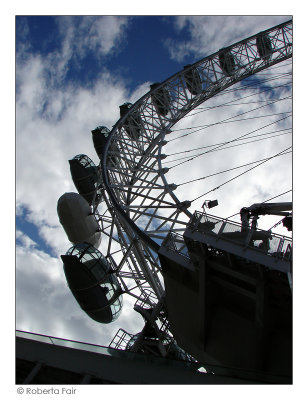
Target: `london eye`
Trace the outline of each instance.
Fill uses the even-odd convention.
[[[69,288],[82,309],[94,320],[103,324],[113,322],[119,315],[126,296],[135,298],[134,310],[144,319],[144,328],[139,332],[118,331],[110,344],[110,348],[147,353],[201,364],[209,371],[215,373],[222,368],[225,374],[275,382],[291,379],[290,361],[292,352],[292,238],[272,231],[277,226],[292,231],[292,202],[277,203],[277,198],[291,192],[290,160],[292,145],[292,103],[291,98],[292,20],[218,50],[193,64],[188,65],[164,81],[151,84],[148,92],[133,104],[125,103],[119,106],[119,119],[111,129],[101,125],[92,130],[92,140],[100,162],[97,166],[86,154],[79,154],[69,161],[72,178],[78,193],[66,193],[58,200],[58,216],[72,246],[61,256]],[[270,193],[271,178],[269,164],[273,169],[286,165],[281,171],[281,193]],[[209,210],[225,202],[227,215],[212,215]],[[195,116],[202,116],[203,124],[194,126]],[[273,226],[260,225],[268,215]],[[243,199],[251,199],[253,204],[243,204]],[[261,170],[259,179],[254,173]]]

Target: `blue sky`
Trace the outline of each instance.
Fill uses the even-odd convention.
[[[249,17],[237,16],[196,17],[174,16],[126,16],[31,17],[16,17],[16,270],[16,329],[107,345],[120,326],[132,333],[136,333],[143,325],[138,316],[131,317],[130,311],[132,304],[128,300],[127,307],[115,325],[101,326],[84,315],[67,288],[59,255],[64,253],[71,246],[58,220],[56,209],[57,200],[64,192],[76,191],[70,176],[68,160],[77,154],[86,153],[97,165],[98,159],[92,144],[91,130],[100,124],[111,128],[119,118],[119,106],[128,100],[133,103],[149,90],[149,84],[164,80],[189,64],[239,40],[287,20],[290,16]],[[290,156],[288,160],[287,176],[268,176],[265,170],[255,182],[250,196],[245,192],[237,203],[231,203],[230,199],[236,196],[239,187],[228,189],[219,196],[226,204],[216,209],[219,216],[227,217],[258,195],[258,202],[290,188]],[[181,181],[204,174],[204,170],[220,170],[234,163],[241,164],[242,156],[230,154],[206,164],[194,165],[190,171],[182,171],[172,177]],[[179,127],[196,126],[205,121],[203,113],[183,122]],[[213,122],[224,115],[224,111],[206,113],[206,120]],[[195,136],[191,147],[204,145],[203,138]],[[253,160],[260,158],[263,152],[262,148],[250,155]],[[188,145],[184,142],[174,149],[178,151]],[[290,196],[280,200],[290,201]],[[240,186],[246,187],[248,180]]]
[[[124,18],[104,17],[118,23],[124,27],[119,31],[112,48],[105,50],[95,41],[98,37],[94,38],[88,49],[72,54],[67,66],[68,68],[65,78],[66,84],[70,82],[82,86],[89,86],[97,80],[101,71],[105,69],[112,71],[114,75],[126,80],[128,87],[132,92],[139,85],[147,81],[162,81],[182,67],[183,63],[170,56],[169,41],[174,40],[181,42],[191,38],[190,32],[187,25],[180,29],[176,27],[175,18],[171,16],[133,16]],[[17,33],[16,39],[17,50],[25,44],[24,40],[26,35],[31,54],[35,54],[46,57],[54,52],[61,51],[63,36],[62,30],[68,29],[66,25],[73,25],[75,30],[80,30],[77,40],[83,35],[100,35],[95,31],[97,23],[104,23],[101,17],[45,17],[33,16],[31,17],[17,17],[16,23]],[[195,53],[184,56],[183,62],[190,63],[197,60]],[[79,45],[73,39],[71,47],[78,49]]]

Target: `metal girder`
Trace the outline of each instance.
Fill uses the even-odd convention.
[[[254,35],[222,50],[228,50],[234,59],[234,68],[232,74],[226,74],[221,66],[220,59],[221,50],[205,58],[190,66],[190,70],[197,69],[200,75],[202,84],[202,91],[195,96],[190,93],[185,83],[184,70],[179,72],[145,95],[132,106],[124,117],[117,122],[112,130],[102,156],[103,181],[107,192],[113,205],[117,208],[118,213],[142,240],[156,252],[158,248],[157,243],[144,233],[141,227],[129,216],[135,205],[134,201],[137,197],[138,189],[151,191],[156,185],[151,186],[151,179],[146,187],[140,185],[145,173],[142,169],[153,153],[161,154],[159,143],[164,140],[166,132],[170,131],[171,127],[193,109],[208,99],[245,78],[291,57],[292,53],[292,20],[261,33],[268,36],[271,43],[271,54],[266,57],[261,57],[258,51],[256,40],[259,34]],[[160,115],[155,108],[151,98],[163,88],[168,91],[171,100],[168,115]],[[110,169],[106,162],[111,142],[125,146],[125,157],[121,156],[118,176],[114,165]],[[130,139],[122,126],[136,111],[141,119],[140,134],[138,141]],[[167,181],[163,172],[159,177],[163,183],[160,190],[166,189],[171,199],[179,210],[179,214],[183,212],[190,218],[192,214],[181,206],[181,202],[174,193],[167,185]],[[129,200],[129,195],[125,196],[122,191],[123,184],[127,186],[122,171],[132,171],[132,179],[130,188],[136,192],[135,197]],[[158,170],[162,169],[161,161],[158,156]],[[136,174],[137,168],[140,168],[140,173]],[[157,210],[161,209],[158,202]],[[176,224],[170,217],[170,222]],[[153,142],[157,148],[153,148]],[[131,204],[132,209],[128,210]]]
[[[102,181],[105,191],[106,200],[114,213],[114,221],[124,253],[129,247],[129,254],[124,257],[130,267],[130,272],[122,272],[123,279],[129,276],[134,278],[134,268],[139,269],[148,282],[148,287],[153,295],[160,301],[164,293],[159,277],[160,271],[159,262],[154,256],[159,250],[169,228],[182,233],[192,215],[188,210],[189,202],[184,202],[178,199],[174,192],[175,187],[169,184],[165,175],[167,171],[162,165],[163,154],[162,149],[173,126],[196,107],[240,81],[291,57],[292,53],[292,20],[262,32],[270,39],[271,52],[261,52],[257,40],[259,34],[254,35],[217,52],[199,61],[169,78],[140,98],[114,126],[108,138],[101,157]],[[158,111],[152,99],[161,91],[166,90],[170,96],[169,111],[163,114]],[[187,71],[197,71],[200,77],[201,90],[192,93],[185,79]],[[136,115],[138,115],[138,135],[130,135],[124,128],[137,121]],[[183,253],[178,259],[187,266],[194,267]],[[222,55],[225,51],[232,56],[225,57],[226,63],[222,64]],[[117,157],[116,162],[110,162],[110,155]],[[145,295],[147,289],[142,288],[141,297]],[[113,151],[115,145],[119,150],[119,154]]]

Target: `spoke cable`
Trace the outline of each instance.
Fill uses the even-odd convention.
[[[255,135],[248,138],[240,138],[235,140],[237,141],[241,141],[250,139],[257,138],[264,136],[267,136],[276,133],[281,132],[285,133],[281,133],[277,135],[270,136],[270,138],[289,134],[290,132],[285,132],[283,131],[289,131],[292,129],[290,128],[286,128],[280,130],[268,132],[267,133]],[[222,143],[218,143],[205,146],[202,146],[198,148],[189,149],[185,151],[175,152],[177,153],[171,153],[166,156],[170,156],[184,154],[195,151],[211,147],[218,146],[222,144],[226,144],[228,142],[220,142]],[[168,162],[176,161],[190,157],[191,156],[185,156],[187,157],[177,158],[167,161]],[[264,139],[260,139],[258,140],[262,140]],[[268,138],[263,138],[266,139]],[[252,142],[247,142],[250,143]],[[247,143],[242,143],[245,144]]]
[[[229,103],[224,103],[212,106],[210,106],[202,108],[197,108],[197,111],[194,113],[190,113],[184,116],[182,119],[191,117],[202,113],[211,110],[224,107],[247,105],[264,103],[268,103],[269,99],[267,99],[255,101],[236,103],[234,103],[240,99],[234,99],[234,100],[227,102]],[[259,95],[261,93],[255,93],[251,94],[241,98],[241,100],[249,98],[255,96]],[[280,101],[287,100],[292,98],[292,96],[287,96],[289,97],[275,99],[271,98],[270,100]],[[175,130],[173,131],[178,131],[186,129],[187,128],[183,128],[181,129]]]
[[[222,147],[223,146],[227,144],[235,142],[246,136],[250,135],[250,134],[269,126],[274,124],[285,119],[289,117],[290,116],[287,116],[262,127],[258,128],[257,129],[242,135],[237,138],[233,139],[222,144],[217,146],[216,148],[209,150],[199,154],[192,157],[187,160],[177,164],[169,168],[174,168],[185,163],[193,160],[198,157],[202,156],[204,154],[216,151]],[[229,146],[228,148],[231,147],[235,147],[238,145],[233,145],[235,146]],[[226,147],[223,149],[227,148],[228,147]]]
[[[259,204],[261,204],[265,203],[274,199],[290,192],[292,192],[292,189],[289,190],[273,197],[269,199],[265,200],[264,201]],[[238,212],[234,214],[224,219],[229,219],[235,216],[240,214],[240,212]]]
[[[199,178],[193,179],[192,180],[177,184],[178,187],[181,186],[194,182],[206,179],[207,178],[221,174],[229,172],[236,169],[242,168],[249,165],[255,164],[262,161],[267,161],[273,157],[268,157],[244,164],[241,165],[236,167],[230,168],[229,169],[218,172],[204,176]],[[292,153],[293,152],[289,151],[279,155],[280,156],[281,156]]]
[[[281,99],[275,100],[266,104],[241,113],[236,115],[233,115],[221,121],[215,122],[215,123],[196,126],[185,128],[174,129],[172,132],[176,132],[186,130],[188,130],[200,128],[206,128],[221,124],[227,122],[238,122],[244,120],[242,119],[231,121],[235,118],[244,115],[273,104],[286,99],[290,98],[291,97],[286,97]],[[182,135],[168,141],[171,142],[177,140],[185,136],[189,135],[198,131],[199,129],[196,131],[187,133],[187,134]],[[279,114],[283,114],[281,113],[275,113],[277,114],[272,114],[264,116],[260,116],[248,118],[247,119],[266,117]]]
[[[260,84],[262,84],[279,79],[281,78],[272,77],[272,78],[262,80],[256,80],[253,82],[248,83],[250,84],[243,84],[242,82],[240,86],[232,87],[228,88],[223,91],[216,94],[214,98],[219,98],[226,95],[240,91],[255,89],[259,90],[258,91],[257,93],[254,93],[248,96],[255,95],[269,91],[273,91],[275,89],[289,86],[291,83],[291,81],[277,85],[278,86],[268,86],[264,88],[260,89]],[[292,73],[288,74],[288,75],[292,76]]]
[[[291,145],[289,148],[287,148],[273,156],[272,156],[256,165],[241,173],[230,179],[226,181],[220,185],[208,191],[192,200],[191,202],[193,202],[198,199],[208,194],[209,193],[218,189],[230,182],[249,172],[254,169],[267,162],[272,159],[281,155],[288,150],[291,149]]]

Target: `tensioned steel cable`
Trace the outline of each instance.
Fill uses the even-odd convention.
[[[292,83],[291,81],[286,83],[280,84],[276,86],[268,86],[261,89],[260,86],[261,85],[270,82],[277,80],[280,80],[285,78],[289,78],[289,76],[292,76],[292,72],[281,73],[280,75],[271,76],[271,74],[263,74],[260,72],[253,77],[247,78],[247,81],[242,81],[240,86],[231,87],[226,89],[222,92],[218,93],[215,97],[220,98],[228,94],[246,90],[255,89],[259,91],[251,95],[255,95],[269,91],[279,88],[288,86]],[[270,76],[266,79],[259,79],[260,75],[264,76],[265,75]],[[273,66],[271,70],[274,68]]]
[[[289,190],[284,192],[280,194],[270,198],[271,199],[264,200],[266,201],[261,202],[261,204],[266,203],[269,201],[270,201],[281,196],[290,192],[292,192],[292,189]],[[236,213],[224,219],[229,219],[241,213],[239,212]]]
[[[265,203],[272,200],[285,194],[294,191],[291,189],[285,192],[275,196],[269,199],[262,202],[261,204]]]
[[[275,100],[270,102],[269,103],[264,105],[264,104],[260,106],[236,115],[233,115],[221,121],[215,122],[217,123],[208,124],[186,128],[180,128],[172,131],[175,132],[185,130],[195,129],[200,128],[202,129],[207,128],[224,123],[233,119],[234,118],[247,114],[260,109],[271,105],[283,100],[290,98],[290,96],[289,96],[282,99]],[[188,133],[169,140],[169,143],[196,132],[198,131],[193,131],[195,132],[190,132]],[[239,122],[242,120],[240,119],[238,120],[230,121],[232,122]],[[264,116],[258,116],[256,117],[252,117],[255,118],[260,118]],[[277,114],[271,114],[273,115],[268,115],[264,117],[275,115]],[[280,114],[282,113],[277,113]]]
[[[288,147],[290,148],[287,148],[273,156],[270,157],[264,161],[261,162],[255,166],[232,178],[228,180],[216,187],[206,192],[192,200],[190,201],[193,202],[209,193],[218,189],[230,182],[233,181],[243,175],[258,167],[263,164],[276,157],[277,157],[282,154],[288,150],[292,148],[292,146]]]
[[[268,229],[266,230],[269,231],[270,231],[275,228],[282,223],[285,218],[284,216],[283,218],[276,223]]]
[[[200,157],[206,154],[213,153],[211,152],[219,151],[231,148],[245,145],[274,138],[286,135],[291,133],[292,132],[288,132],[286,133],[282,133],[263,138],[252,140],[242,143],[236,144],[229,146],[221,148],[218,148],[194,155],[195,158]],[[169,163],[172,162],[182,160],[192,161],[192,157],[191,156],[187,156],[185,157],[181,157],[165,162],[164,161],[164,165]],[[169,166],[169,170],[170,169],[183,164],[185,161],[184,162],[177,164],[173,166]],[[205,146],[201,148],[206,148],[215,146],[217,145],[208,145],[210,146]],[[243,139],[239,139],[236,141],[246,140],[249,138],[241,138]],[[291,128],[286,129],[290,131]],[[260,136],[262,135],[258,135],[256,136]]]
[[[220,98],[228,94],[246,90],[257,89],[257,93],[256,94],[265,92],[271,90],[289,85],[292,82],[282,83],[276,86],[267,86],[264,84],[278,80],[285,79],[289,78],[293,74],[291,72],[287,72],[280,75],[271,76],[266,79],[259,79],[260,73],[253,77],[249,77],[246,81],[241,82],[242,85],[228,88],[224,91],[217,94],[215,98]],[[263,88],[259,88],[262,83],[265,87]]]
[[[178,188],[180,186],[181,186],[194,182],[206,179],[207,178],[221,174],[229,172],[236,169],[242,168],[249,165],[255,164],[262,161],[267,161],[273,157],[267,157],[269,158],[265,158],[250,162],[242,165],[218,172],[211,174],[198,178],[194,179],[181,183],[177,183]],[[292,153],[293,152],[289,151],[288,152],[278,155],[281,156]]]
[[[284,87],[288,87],[292,83],[291,81],[284,84],[271,87],[267,87],[261,90],[260,89],[260,85],[276,79],[281,79],[282,76],[286,75],[288,76],[293,74],[289,73],[285,73],[277,77],[273,77],[259,81],[248,84],[244,84],[240,87],[233,87],[222,92],[217,94],[215,97],[216,99],[229,94],[235,92],[239,90],[249,90],[254,88],[255,85],[257,89],[259,89],[257,93],[253,93],[241,98],[243,99],[259,95],[266,92],[275,90],[276,89]],[[218,107],[232,105],[233,102],[239,100],[236,99],[229,102],[230,103],[225,103],[221,105],[214,106],[212,107],[198,108],[195,113],[190,113],[182,118],[188,118],[194,115],[196,115],[204,111]]]
[[[194,156],[187,160],[173,166],[172,168],[174,168],[187,162],[191,161],[196,158],[204,154],[209,153],[215,151],[220,148],[226,144],[232,143],[246,136],[259,130],[263,129],[268,126],[272,125],[278,122],[288,118],[290,116],[286,116],[286,117],[280,119],[262,127],[257,129],[253,131],[242,135],[236,138],[226,142],[225,143],[220,145],[215,148]]]
[[[276,66],[272,66],[269,70],[265,70],[261,71],[254,75],[249,77],[239,86],[228,88],[227,88],[225,93],[230,92],[241,90],[245,90],[247,88],[252,88],[257,86],[261,83],[266,83],[275,81],[285,77],[292,76],[292,72],[290,71],[282,72],[279,74],[275,73],[275,75],[272,74],[273,69],[276,68],[283,68],[285,69],[288,65],[292,65],[290,64],[282,64],[284,65]]]
[[[271,74],[267,73],[268,78],[263,80],[258,78],[261,76],[261,73],[263,77],[266,73],[262,74],[261,71],[252,77],[251,76],[244,82],[242,82],[241,86],[226,89],[225,93],[229,93],[234,91],[244,90],[248,88],[258,88],[259,84],[266,83],[281,79],[283,77],[293,76],[291,71],[289,72],[282,73],[279,75],[271,76]],[[269,70],[271,71],[273,67]],[[219,95],[223,95],[222,93]]]
[[[273,103],[287,99],[290,99],[290,96],[289,96],[282,99],[277,99],[268,104],[268,103],[265,105],[273,104]],[[169,163],[169,162],[187,158],[189,158],[190,157],[184,157],[186,158],[181,158],[170,160],[164,163]],[[218,123],[216,123],[209,125],[205,125],[201,127],[202,129],[205,127],[209,127],[214,125]],[[205,154],[207,153],[200,153],[197,155],[195,155],[195,157],[200,156]],[[181,165],[182,163],[172,166],[171,168]],[[169,156],[173,154],[179,154],[182,152],[177,152],[179,153],[173,153],[169,154]],[[185,153],[192,151],[192,150],[188,149],[190,150],[186,150]],[[184,129],[178,129],[178,131],[182,130],[186,130],[186,128],[182,128]],[[254,109],[262,108],[264,106],[261,106]],[[218,106],[213,106],[215,107],[219,107],[224,105],[220,105]],[[238,122],[241,120],[236,120],[233,122]],[[196,132],[195,130],[194,132],[190,132],[189,134]],[[190,158],[190,159],[186,161],[191,161],[192,159]],[[193,129],[193,127],[189,128],[187,129]],[[205,110],[211,109],[211,107],[207,109]],[[250,112],[254,110],[251,110],[247,112]],[[273,116],[273,114],[272,114],[268,116]],[[255,118],[260,118],[260,116],[259,116]],[[233,117],[231,117],[227,119],[231,119]],[[229,142],[226,142],[222,144],[225,144]],[[204,148],[207,146],[199,148]],[[227,148],[231,147],[230,145],[229,147],[225,147]],[[221,123],[222,123],[222,121],[218,122]],[[277,122],[280,121],[279,119]],[[183,135],[180,136],[183,137]],[[234,121],[229,121],[232,122]],[[201,129],[197,130],[198,131]]]
[[[167,156],[177,155],[194,151],[200,150],[202,149],[220,145],[220,144],[224,144],[227,142],[220,142],[222,143],[217,143],[205,146],[197,147],[199,148],[188,149],[186,150],[173,153],[169,153]],[[275,133],[292,130],[292,128],[286,128],[282,129],[276,130],[269,132],[252,136],[249,137],[252,138],[269,135]],[[241,141],[242,140],[247,140],[243,138],[242,138],[237,140]],[[290,132],[287,132],[280,135],[288,134]],[[171,161],[176,161],[174,160],[173,160]]]
[[[215,109],[226,107],[241,106],[245,105],[258,104],[268,102],[268,100],[263,100],[259,99],[256,101],[243,102],[239,103],[234,103],[239,100],[237,99],[231,101],[230,102],[212,106],[207,107],[202,109],[200,108],[198,112],[186,115],[183,118],[191,117],[192,116]],[[278,99],[274,99],[272,98],[271,100],[281,101],[286,99],[290,99],[293,97],[291,96],[290,96],[283,99],[277,98]],[[246,99],[250,97],[258,95],[259,93],[251,95],[250,95],[243,97],[242,98],[242,99]],[[182,129],[177,129],[179,130],[177,131],[187,129],[185,128],[180,128]]]
[[[228,102],[229,103],[224,103],[212,106],[210,106],[202,108],[201,107],[197,108],[195,113],[190,113],[183,117],[184,118],[182,119],[191,117],[211,110],[220,108],[225,107],[231,107],[235,106],[248,105],[258,103],[256,104],[264,103],[268,103],[269,99],[265,99],[263,100],[259,99],[256,101],[243,102],[239,103],[234,103],[239,99],[235,99]],[[254,96],[258,96],[263,92],[271,90],[272,89],[266,89],[264,91],[247,95],[248,96],[241,97],[242,100],[247,99]],[[286,99],[292,99],[292,95],[287,97],[283,99],[279,98],[281,97],[275,99],[271,97],[271,100],[282,101]],[[178,131],[186,129],[187,128],[180,128],[172,131]],[[286,85],[282,85],[279,87],[287,87],[290,85],[288,84]]]

